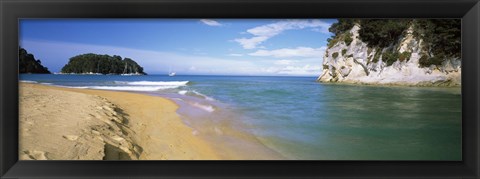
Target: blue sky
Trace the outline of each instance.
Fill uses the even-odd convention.
[[[94,19],[21,19],[20,24],[20,46],[24,48],[31,53],[53,72],[58,72],[67,63],[69,58],[79,54],[90,53],[117,55],[134,59],[150,74],[165,74],[171,69],[180,74],[225,75],[278,75],[301,76],[318,76],[321,72],[322,58],[326,47],[327,39],[332,35],[327,29],[337,20],[331,19]]]

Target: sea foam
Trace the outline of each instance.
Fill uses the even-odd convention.
[[[177,92],[179,93],[177,94],[183,95],[187,95],[189,93],[193,95],[191,96],[196,96],[204,99],[210,101],[215,101],[215,99],[201,93],[194,90],[190,91],[185,90],[181,90]]]
[[[28,80],[20,80],[20,82],[29,83],[37,83],[39,82]]]
[[[185,95],[187,95],[185,94],[189,91],[183,90],[179,91],[178,90],[178,94]]]
[[[110,90],[129,91],[156,91],[166,89],[170,89],[177,88],[177,86],[87,86],[87,88],[94,89]]]
[[[201,96],[205,99],[209,101],[214,101],[216,100],[208,96],[194,90],[192,92],[197,95]]]
[[[214,107],[209,105],[203,105],[199,103],[193,103],[192,105],[203,110],[208,111],[206,112],[211,112],[215,111]]]
[[[131,81],[133,82],[125,81],[115,81],[115,83],[120,84],[136,85],[145,86],[184,86],[188,84],[190,82],[188,81]]]
[[[108,90],[129,91],[155,91],[168,89],[172,89],[187,85],[188,81],[114,81],[115,85],[109,86],[86,86],[82,88],[97,89]]]

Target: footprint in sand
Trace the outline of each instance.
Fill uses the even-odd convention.
[[[115,111],[109,106],[105,105],[101,107],[104,108],[102,109],[112,112]]]
[[[91,133],[97,135],[101,135],[101,133],[100,132],[96,130],[92,130]]]
[[[68,140],[74,141],[78,139],[78,136],[74,135],[65,135],[62,137]]]
[[[26,150],[28,151],[23,151],[23,153],[24,154],[20,155],[20,159],[25,160],[48,160],[47,155],[47,153],[43,151],[33,150]]]
[[[117,141],[120,141],[125,140],[125,139],[119,136],[114,136],[111,138]]]

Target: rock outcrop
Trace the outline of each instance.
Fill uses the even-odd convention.
[[[410,26],[396,42],[385,48],[370,48],[367,43],[363,42],[359,36],[359,31],[362,26],[357,23],[348,31],[351,39],[348,43],[343,40],[338,40],[327,48],[323,62],[323,71],[316,81],[323,82],[338,82],[358,84],[400,85],[415,86],[459,86],[461,83],[461,58],[452,58],[444,60],[440,65],[421,66],[419,62],[422,58],[422,54],[428,54],[423,46],[424,44],[423,40],[414,36],[413,27]],[[387,62],[386,57],[387,51],[395,52],[399,57],[393,61]]]

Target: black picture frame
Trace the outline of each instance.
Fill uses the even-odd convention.
[[[302,0],[298,1],[264,0],[138,0],[116,0],[0,0],[0,43],[0,88],[0,178],[131,178],[135,177],[150,178],[189,178],[193,177],[216,178],[292,178],[309,177],[316,178],[359,177],[372,178],[380,177],[413,178],[480,178],[479,150],[480,146],[479,139],[480,65],[480,4],[478,0],[325,0]],[[463,160],[458,162],[406,161],[18,161],[18,22],[18,18],[356,18],[462,18],[462,106]]]

